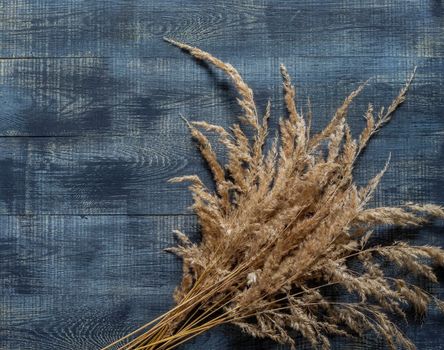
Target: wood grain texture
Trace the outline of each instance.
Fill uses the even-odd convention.
[[[131,57],[135,56],[158,57],[171,54],[167,48],[158,45],[158,37],[167,36],[179,38],[216,50],[224,50],[249,58],[289,55],[360,56],[441,56],[443,47],[442,26],[442,3],[436,0],[414,1],[393,0],[389,1],[364,1],[306,0],[295,2],[291,0],[278,1],[268,0],[236,0],[209,2],[204,0],[187,1],[137,0],[65,0],[61,1],[41,0],[17,0],[3,3],[0,29],[1,55],[9,57],[64,57],[68,56],[107,57]]]
[[[210,175],[191,141],[184,135],[178,136],[173,134],[148,137],[124,136],[120,137],[60,138],[47,137],[21,138],[0,138],[0,162],[2,169],[0,176],[0,214],[59,214],[75,215],[102,214],[163,215],[190,214],[191,197],[184,184],[168,184],[167,180],[174,176],[197,173],[211,186]],[[390,125],[373,143],[362,158],[356,171],[358,182],[362,184],[380,171],[388,157],[392,153],[391,165],[380,188],[382,193],[376,197],[377,204],[398,204],[403,201],[442,201],[441,183],[444,170],[442,133],[427,129],[419,132],[420,124],[408,125],[404,119]]]
[[[236,104],[235,93],[228,80],[217,71],[195,61],[157,37],[157,44],[175,57],[143,58],[66,58],[8,59],[0,60],[0,136],[42,136],[141,135],[151,138],[158,134],[172,134],[181,133],[180,138],[188,138],[185,126],[178,116],[180,112],[190,119],[202,119],[227,125],[235,121],[240,111]],[[431,128],[441,121],[433,114],[442,110],[444,105],[439,93],[444,77],[444,57],[425,58],[421,57],[314,57],[309,59],[299,56],[268,57],[251,59],[225,52],[219,48],[214,53],[238,67],[248,83],[254,88],[259,106],[265,107],[267,99],[271,98],[276,112],[273,122],[283,113],[281,100],[282,90],[279,68],[281,62],[286,64],[298,87],[298,94],[302,103],[310,96],[314,105],[316,127],[327,122],[334,109],[346,95],[364,81],[371,79],[361,98],[357,100],[351,116],[360,119],[367,102],[389,103],[403,84],[414,66],[418,66],[418,71],[408,103],[408,118],[413,120],[415,115],[421,114],[420,122]]]
[[[39,215],[35,216],[0,216],[2,235],[0,242],[0,272],[1,308],[0,349],[95,349],[161,313],[172,305],[171,294],[180,277],[181,267],[179,259],[161,250],[174,244],[172,230],[178,228],[190,234],[193,239],[197,238],[197,224],[194,216],[94,216]],[[198,338],[184,349],[280,349],[269,342],[251,340],[234,328],[224,327]],[[442,324],[442,316],[432,310],[422,327],[414,323],[407,330],[421,349],[437,349],[440,342],[439,328]],[[443,245],[444,240],[437,224],[418,230],[381,232],[381,237],[393,239],[408,239],[421,243],[430,242]],[[383,345],[369,338],[364,341],[359,339],[353,342],[336,341],[338,348],[369,349]],[[438,295],[444,296],[444,286],[427,284],[423,286]],[[302,349],[309,349],[309,345],[302,342]]]
[[[360,184],[382,168],[390,152],[393,161],[371,205],[398,204],[404,201],[444,203],[444,12],[441,0],[348,0],[231,0],[227,1],[181,0],[0,0],[0,349],[13,350],[97,349],[168,309],[172,303],[171,293],[180,277],[180,260],[161,251],[175,242],[170,231],[179,227],[198,240],[198,224],[189,209],[192,200],[184,185],[167,185],[166,180],[174,176],[197,173],[209,184],[211,179],[179,115],[229,126],[239,113],[234,92],[226,77],[161,41],[164,35],[198,45],[236,66],[254,89],[259,106],[263,107],[269,97],[273,100],[274,127],[283,110],[278,64],[285,62],[298,87],[298,96],[304,101],[309,95],[314,103],[315,131],[323,127],[342,99],[361,82],[373,78],[350,112],[350,121],[355,135],[363,124],[362,113],[369,101],[387,105],[416,64],[419,71],[404,106],[364,153],[355,172]],[[181,349],[287,349],[271,342],[251,339],[232,327],[221,327],[197,338]],[[409,326],[400,324],[421,350],[444,349],[444,317],[432,309],[423,323],[413,320]],[[419,230],[381,230],[381,239],[405,239],[419,243],[444,246],[444,224],[439,221]],[[333,349],[385,349],[383,342],[370,335],[358,340],[333,339]],[[444,299],[444,284],[423,286]],[[300,349],[311,349],[300,339]],[[443,281],[444,271],[437,271]]]

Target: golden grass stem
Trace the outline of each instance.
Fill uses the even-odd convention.
[[[169,250],[183,259],[183,278],[175,293],[176,307],[102,349],[109,350],[115,346],[122,350],[168,350],[218,325],[232,323],[253,336],[272,339],[295,348],[292,332],[297,331],[314,347],[330,348],[328,335],[362,334],[370,331],[382,336],[392,350],[402,347],[411,350],[414,346],[390,318],[391,314],[404,316],[403,305],[407,303],[423,313],[432,300],[444,311],[444,303],[430,296],[419,287],[387,276],[376,258],[380,257],[397,269],[403,269],[434,282],[438,279],[430,265],[434,263],[444,266],[444,249],[439,247],[410,245],[404,242],[383,246],[374,245],[369,239],[378,225],[418,226],[433,217],[444,217],[444,209],[437,205],[411,204],[399,207],[367,208],[389,163],[362,188],[354,182],[353,171],[356,161],[369,142],[392,117],[394,113],[404,101],[416,69],[387,108],[375,113],[370,103],[365,113],[366,125],[357,139],[353,138],[347,119],[349,108],[366,83],[359,86],[340,104],[327,126],[318,133],[310,135],[313,116],[309,99],[307,116],[297,109],[296,90],[285,67],[281,66],[284,100],[288,116],[279,120],[279,137],[267,148],[268,125],[271,109],[269,102],[260,121],[252,90],[233,66],[200,49],[169,39],[165,40],[186,51],[196,59],[205,61],[226,74],[233,83],[238,95],[237,101],[242,112],[241,124],[234,124],[229,130],[206,122],[189,122],[184,118],[214,179],[215,191],[211,191],[197,175],[191,175],[175,178],[170,182],[189,182],[194,201],[193,208],[201,227],[202,241],[194,244],[181,232],[175,232],[181,244]],[[339,302],[325,294],[325,287],[338,286],[355,298],[354,302]],[[209,132],[215,134],[226,151],[227,164],[222,164],[208,137]],[[354,258],[362,265],[362,271],[351,270],[347,264]]]

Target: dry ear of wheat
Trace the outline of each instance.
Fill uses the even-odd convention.
[[[203,122],[189,122],[188,126],[213,175],[217,191],[211,192],[196,175],[174,178],[172,182],[189,182],[194,201],[193,208],[201,226],[202,242],[192,243],[183,232],[175,231],[181,244],[169,250],[183,258],[183,278],[174,295],[177,305],[165,314],[105,348],[134,349],[170,349],[211,328],[226,323],[234,324],[255,337],[269,338],[296,349],[295,333],[305,338],[316,348],[330,349],[329,335],[360,336],[370,331],[383,336],[391,349],[415,347],[391,320],[391,315],[405,316],[407,306],[413,307],[417,313],[423,314],[431,302],[444,312],[444,302],[400,277],[388,276],[381,265],[392,264],[418,277],[438,282],[432,264],[444,265],[444,249],[431,246],[415,246],[401,241],[381,246],[370,243],[374,228],[380,225],[414,226],[422,224],[432,217],[444,217],[444,209],[435,205],[408,204],[398,207],[367,208],[368,203],[387,167],[373,177],[366,186],[359,188],[353,181],[352,171],[356,160],[371,138],[387,122],[404,99],[413,75],[388,107],[375,113],[371,104],[365,112],[366,126],[357,140],[353,139],[346,119],[348,107],[362,89],[363,85],[351,93],[337,110],[329,123],[321,132],[314,134],[310,131],[311,113],[304,117],[297,109],[294,88],[285,67],[281,66],[284,96],[288,117],[279,121],[280,135],[267,151],[263,150],[268,135],[269,103],[263,116],[259,116],[252,91],[234,67],[197,48],[167,39],[172,44],[220,69],[230,77],[239,95],[238,102],[243,112],[242,125],[236,124],[229,130]],[[219,161],[205,133],[214,133],[227,150],[228,160],[224,166]],[[324,292],[333,287],[349,295],[348,301],[337,301]],[[253,134],[250,138],[246,129]]]

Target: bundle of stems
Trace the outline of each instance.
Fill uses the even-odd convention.
[[[360,337],[370,332],[383,336],[390,348],[416,348],[394,322],[392,316],[404,316],[412,308],[419,314],[424,314],[431,303],[444,312],[444,302],[417,286],[415,278],[438,282],[433,265],[444,266],[444,250],[438,247],[395,242],[383,245],[373,238],[375,228],[380,225],[415,226],[422,224],[432,217],[444,217],[444,210],[437,205],[408,203],[398,207],[368,207],[369,202],[388,165],[361,187],[354,183],[352,174],[355,162],[373,135],[390,120],[393,113],[404,100],[413,75],[388,107],[375,112],[370,104],[365,113],[366,126],[357,139],[353,138],[346,120],[348,108],[365,84],[361,85],[346,98],[325,128],[317,134],[311,131],[311,110],[305,115],[297,109],[295,91],[285,67],[281,66],[284,96],[288,116],[279,121],[279,135],[266,147],[270,102],[261,117],[258,112],[252,91],[234,67],[197,48],[171,40],[165,40],[225,72],[233,82],[239,96],[238,102],[242,110],[241,124],[235,124],[229,129],[203,122],[187,122],[192,135],[196,140],[214,178],[215,191],[210,190],[196,175],[174,178],[172,182],[189,182],[194,201],[193,209],[199,220],[202,242],[192,243],[183,232],[175,231],[181,244],[169,250],[183,258],[183,278],[174,295],[177,306],[158,318],[103,349],[170,349],[216,326],[229,323],[256,337],[269,338],[295,348],[298,335],[308,340],[314,348],[330,349],[330,336]],[[214,134],[226,149],[226,164],[221,164],[207,137],[208,132]],[[402,273],[388,274],[386,266],[409,273],[408,282]],[[332,296],[332,290],[348,297],[339,299]]]

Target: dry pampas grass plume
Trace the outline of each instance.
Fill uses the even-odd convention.
[[[444,266],[444,252],[442,248],[426,245],[419,246],[401,242],[382,245],[371,243],[375,228],[381,225],[418,226],[433,217],[444,217],[444,210],[438,205],[409,203],[399,207],[368,207],[369,202],[388,165],[361,187],[353,182],[353,167],[358,157],[374,134],[389,121],[393,113],[404,100],[413,75],[388,107],[377,112],[370,104],[365,113],[366,126],[356,140],[352,136],[346,119],[349,106],[365,85],[360,86],[345,99],[325,128],[320,133],[311,133],[311,111],[303,116],[295,102],[295,91],[285,66],[281,66],[284,96],[288,116],[279,121],[279,136],[274,139],[270,147],[264,147],[269,133],[270,103],[260,115],[252,91],[234,67],[197,48],[169,39],[165,40],[223,71],[232,81],[238,93],[238,103],[242,110],[241,124],[235,124],[229,129],[203,122],[186,122],[214,178],[215,191],[210,190],[195,174],[176,178],[170,182],[188,182],[194,199],[193,209],[199,220],[202,242],[192,243],[184,233],[175,231],[180,245],[168,250],[183,258],[183,277],[174,294],[176,306],[156,319],[103,349],[172,349],[191,338],[219,325],[231,323],[255,337],[266,338],[297,348],[296,335],[302,336],[315,348],[330,349],[329,335],[359,337],[372,332],[383,337],[391,349],[415,347],[393,321],[392,315],[405,317],[408,307],[413,307],[417,314],[424,314],[430,303],[444,311],[444,302],[403,278],[387,274],[384,268],[389,264],[415,277],[438,282],[432,265]],[[208,133],[215,134],[228,153],[226,164],[221,164],[207,137]],[[344,302],[328,295],[332,287],[349,297]]]

